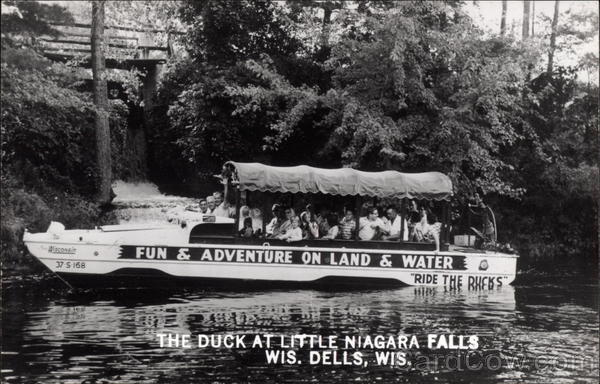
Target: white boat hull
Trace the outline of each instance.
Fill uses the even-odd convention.
[[[75,285],[93,285],[103,280],[154,286],[164,279],[185,281],[226,280],[301,283],[314,283],[338,280],[352,281],[361,280],[372,282],[424,286],[440,286],[458,289],[493,289],[510,284],[515,279],[517,255],[482,251],[450,251],[442,252],[415,250],[369,249],[356,242],[356,248],[332,246],[330,242],[321,246],[274,243],[250,244],[227,244],[215,243],[191,244],[187,242],[189,232],[176,226],[135,230],[119,230],[65,231],[59,234],[45,233],[34,234],[26,233],[24,240],[30,252],[50,269]]]

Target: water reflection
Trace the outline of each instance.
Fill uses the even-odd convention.
[[[591,380],[598,375],[598,320],[596,286],[563,287],[507,288],[491,291],[448,291],[443,289],[406,287],[398,289],[339,292],[307,290],[277,290],[246,292],[202,291],[176,291],[166,292],[128,291],[69,293],[64,291],[38,292],[38,288],[4,292],[3,337],[3,375],[7,382],[29,381],[62,382],[90,380],[168,382],[179,381],[214,382],[293,382],[298,381],[345,382],[350,380],[435,382],[516,380],[537,381],[555,378],[570,380]],[[415,334],[424,345],[427,334],[479,335],[482,350],[511,363],[525,356],[528,362],[518,367],[461,372],[453,368],[428,364],[420,369],[402,370],[390,366],[338,367],[315,365],[266,365],[263,354],[247,350],[217,349],[160,349],[156,335],[163,332],[189,334],[262,334],[381,335]],[[588,365],[547,368],[528,364],[540,355],[559,357],[566,360],[586,360]],[[421,347],[418,354],[430,356],[432,352]]]

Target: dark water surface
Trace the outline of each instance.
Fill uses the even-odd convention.
[[[61,288],[50,288],[45,284],[28,283],[23,286],[6,286],[3,290],[2,337],[2,382],[80,383],[85,382],[197,382],[201,383],[244,382],[276,383],[307,382],[323,383],[376,382],[447,383],[466,382],[519,382],[557,383],[598,382],[598,286],[581,284],[511,287],[490,291],[448,291],[413,287],[355,291],[282,290],[267,289],[248,292],[220,290],[70,292]],[[345,335],[416,335],[421,343],[419,350],[410,350],[411,366],[377,366],[372,349],[361,349],[369,366],[308,365],[308,349],[298,349],[298,355],[303,364],[266,365],[263,350],[216,348],[160,348],[156,334],[163,332],[201,334],[308,334],[335,335],[342,339]],[[427,350],[425,343],[427,334],[478,335],[480,347],[465,360],[466,351]]]

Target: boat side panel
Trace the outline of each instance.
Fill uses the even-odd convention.
[[[30,253],[39,258],[51,271],[62,273],[106,275],[122,269],[152,269],[177,278],[205,278],[305,282],[331,277],[382,279],[391,279],[410,285],[434,285],[461,288],[484,286],[491,288],[509,284],[514,280],[516,268],[516,257],[509,255],[480,253],[476,254],[465,254],[453,252],[398,251],[335,249],[322,249],[303,247],[248,246],[244,247],[219,244],[196,244],[185,247],[82,244],[55,244],[28,242]],[[290,253],[289,262],[279,263],[274,259],[250,262],[238,259],[238,250],[249,250]],[[358,263],[350,264],[352,250],[361,254],[354,258]],[[316,254],[326,255],[317,263],[312,263]],[[368,255],[369,264],[362,263],[361,255]],[[449,264],[445,262],[449,257],[453,261]]]

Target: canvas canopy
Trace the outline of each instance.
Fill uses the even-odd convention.
[[[396,171],[366,172],[349,168],[331,169],[322,169],[303,165],[290,167],[278,167],[266,165],[259,163],[249,163],[227,162],[234,167],[239,190],[290,193],[318,193],[334,195],[353,196],[359,195],[363,196],[418,199],[439,200],[449,199],[452,194],[452,183],[448,176],[438,172],[414,173],[401,173]]]

